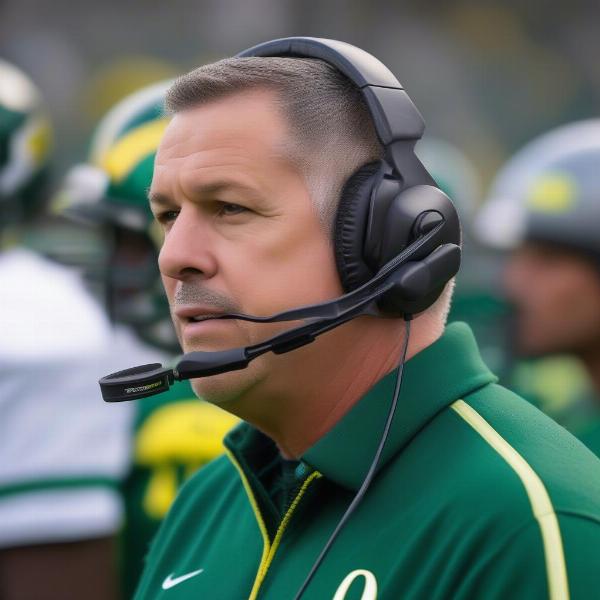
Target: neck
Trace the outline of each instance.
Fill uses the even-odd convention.
[[[377,382],[399,365],[405,338],[405,323],[397,319],[375,319],[367,317],[352,322],[322,337],[310,346],[276,358],[275,373],[266,382],[250,392],[237,413],[275,441],[284,457],[297,458],[330,430],[360,399]],[[432,329],[429,323],[414,319],[406,356],[407,360],[439,338],[444,328]]]

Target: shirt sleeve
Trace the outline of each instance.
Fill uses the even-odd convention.
[[[566,562],[566,569],[568,580],[571,600],[579,600],[596,597],[600,594],[600,557],[597,552],[600,547],[600,521],[580,515],[567,515],[559,514],[558,518],[561,531],[563,535],[563,543]]]
[[[508,538],[498,547],[472,557],[473,561],[468,571],[463,574],[456,598],[462,600],[477,598],[500,600],[504,598],[521,599],[540,598],[582,600],[594,597],[600,587],[600,571],[598,557],[587,549],[600,547],[600,523],[579,516],[558,514],[558,518],[561,534],[562,552],[554,545],[551,552],[545,547],[538,522],[534,521],[519,530]]]

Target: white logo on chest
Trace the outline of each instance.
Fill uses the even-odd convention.
[[[203,572],[205,569],[200,569],[195,571],[194,571],[175,578],[174,579],[173,574],[169,574],[162,584],[162,589],[167,590]]]
[[[357,577],[364,577],[364,588],[360,600],[376,600],[377,596],[377,584],[376,579],[373,573],[364,569],[358,569],[349,573],[340,584],[332,600],[344,600],[349,589],[352,584]]]

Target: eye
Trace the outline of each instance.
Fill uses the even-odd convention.
[[[165,210],[167,211],[160,212],[155,214],[155,218],[161,225],[166,226],[174,222],[180,212],[177,210]]]
[[[219,206],[217,211],[219,216],[231,216],[240,214],[249,210],[245,207],[234,203],[221,202]]]

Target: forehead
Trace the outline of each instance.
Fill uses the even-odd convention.
[[[191,157],[203,158],[207,153],[220,154],[225,153],[250,154],[256,159],[282,157],[289,140],[287,124],[278,107],[276,94],[268,90],[249,90],[221,98],[177,112],[171,121],[159,146],[157,154],[157,163]]]
[[[162,197],[164,206],[178,202],[229,197],[229,201],[243,193],[245,198],[261,199],[272,210],[283,205],[299,210],[310,198],[301,161],[297,159],[296,145],[289,134],[286,120],[282,114],[276,93],[266,90],[252,90],[209,102],[177,113],[168,126],[157,153],[149,196],[152,206]]]

